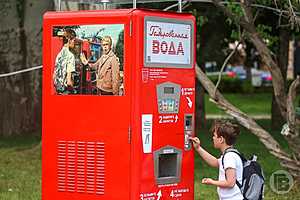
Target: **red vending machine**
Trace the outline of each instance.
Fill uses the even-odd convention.
[[[195,20],[193,15],[136,9],[122,10],[65,12],[48,12],[44,15],[43,36],[43,104],[42,173],[42,200],[184,200],[194,200],[194,154],[188,137],[194,135],[195,79]]]

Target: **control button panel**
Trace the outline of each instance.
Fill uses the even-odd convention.
[[[157,85],[157,98],[158,110],[160,114],[171,113],[177,113],[179,112],[180,100],[180,94],[181,86],[177,84],[170,82],[167,82]]]

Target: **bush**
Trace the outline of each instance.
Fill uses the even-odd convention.
[[[250,81],[244,80],[240,80],[239,78],[235,77],[234,78],[223,75],[222,78],[221,82],[218,87],[219,90],[224,93],[243,93],[247,94],[252,93],[269,93],[273,91],[273,88],[269,86],[254,87],[251,83]],[[210,80],[215,84],[217,83],[218,79],[218,75],[211,75],[213,76],[209,76]]]
[[[241,85],[242,85],[242,89],[243,93],[253,93],[255,89],[251,82],[251,81],[246,80],[244,81],[243,81]]]
[[[222,76],[222,79],[218,87],[218,89],[222,92],[226,92],[233,93],[240,92],[242,89],[241,84],[242,86],[242,82],[241,80],[237,78],[233,78],[225,76]],[[218,79],[218,75],[214,75],[209,77],[211,81],[215,84],[217,83]]]

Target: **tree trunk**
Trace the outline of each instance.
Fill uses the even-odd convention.
[[[196,109],[195,116],[196,114],[195,118],[196,124],[195,122],[196,128],[197,129],[207,126],[206,125],[206,119],[205,100],[205,91],[204,89],[198,81],[196,79],[196,89],[195,87],[196,92],[195,96],[196,100],[196,104],[195,111]],[[199,55],[199,57],[197,57],[197,60],[199,60],[201,64],[200,65],[202,70],[205,72],[204,52],[205,46],[205,42],[201,40],[203,38],[197,37],[197,55]]]
[[[256,31],[251,33],[250,34],[250,38],[252,42],[255,46],[259,53],[262,59],[262,62],[268,67],[270,72],[271,72],[272,78],[272,82],[274,90],[274,94],[276,98],[276,101],[282,117],[286,118],[286,102],[287,96],[285,91],[284,82],[284,80],[281,71],[275,62],[272,58],[270,51],[260,37]]]
[[[201,86],[200,82],[196,80],[196,112],[195,116],[196,115],[195,119],[196,123],[196,129],[207,126],[206,125],[206,120],[205,103],[205,89]]]
[[[274,130],[281,130],[284,123],[285,123],[285,119],[283,118],[281,114],[277,103],[276,100],[274,93],[272,95],[271,112],[271,129]]]
[[[246,80],[252,84],[252,75],[251,70],[253,67],[253,61],[251,53],[251,49],[253,48],[250,44],[246,43],[246,50],[245,48],[246,54],[245,64],[246,76]]]
[[[279,41],[280,47],[279,45],[278,60],[278,66],[280,69],[281,73],[283,77],[282,77],[284,81],[284,88],[287,88],[287,72],[288,60],[289,46],[290,34],[288,30],[284,29],[280,29],[279,34]],[[272,115],[272,129],[275,130],[281,129],[286,120],[287,119],[283,118],[280,112],[279,107],[276,101],[274,93],[273,92],[272,103],[272,107],[271,111]]]
[[[295,107],[294,105],[297,93],[297,88],[299,87],[300,83],[300,76],[298,76],[292,83],[289,89],[288,95],[287,106],[288,114],[287,119],[288,117],[287,121],[289,129],[289,134],[287,139],[290,145],[291,149],[293,149],[295,155],[300,161],[300,148],[299,143],[300,145],[299,130],[299,123],[297,124],[295,109]]]
[[[42,63],[42,20],[41,15],[47,10],[53,8],[53,2],[49,0],[42,1],[24,0],[5,0],[1,2],[0,15],[0,40],[1,44],[0,55],[0,74],[4,73],[11,72],[39,65]],[[2,78],[0,78],[0,89],[1,93],[0,100],[0,135],[5,135],[20,134],[28,132],[40,132],[41,116],[41,70],[39,70]]]

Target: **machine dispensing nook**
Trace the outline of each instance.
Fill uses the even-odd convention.
[[[177,200],[194,200],[194,155],[189,137],[194,135],[195,79],[195,18],[190,14],[185,14],[138,9],[64,12],[48,12],[44,15],[43,36],[43,104],[42,173],[42,200]]]

